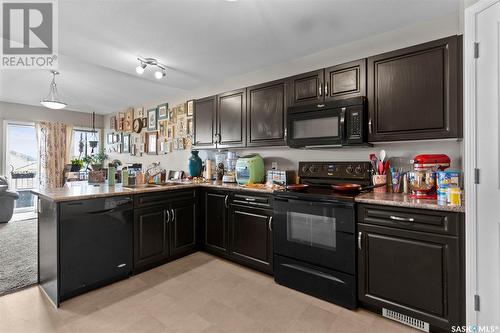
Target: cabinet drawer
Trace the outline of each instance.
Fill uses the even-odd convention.
[[[256,194],[250,193],[238,193],[233,195],[233,197],[231,202],[236,204],[243,205],[247,205],[251,206],[264,208],[268,208],[272,207],[272,201],[270,196],[254,195]]]
[[[416,231],[420,231],[455,236],[459,236],[459,224],[463,222],[460,213],[438,211],[417,209],[412,209],[386,206],[366,205],[358,205],[358,222],[368,224],[384,226]]]
[[[167,202],[186,200],[195,198],[195,189],[190,189],[188,190],[182,190],[174,191],[170,190],[152,193],[147,193],[143,194],[135,195],[134,200],[134,204],[135,208],[143,207],[147,207]]]

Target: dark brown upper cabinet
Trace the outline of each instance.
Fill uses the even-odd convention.
[[[217,130],[215,135],[217,144],[217,148],[246,147],[246,88],[224,93],[217,96]]]
[[[369,132],[369,142],[450,138],[460,137],[461,111],[460,93],[461,81],[461,39],[455,36],[426,43],[386,53],[368,58],[368,94],[370,121]]]
[[[326,100],[335,100],[362,96],[366,96],[366,59],[359,60],[331,67],[325,69],[325,89],[324,94]]]
[[[247,89],[247,146],[273,146],[286,145],[285,134],[285,123],[287,103],[286,102],[286,85],[285,80],[279,80],[249,87]]]
[[[324,101],[324,69],[319,70],[301,74],[288,78],[288,96],[290,105],[301,105]]]
[[[197,148],[216,148],[215,135],[216,105],[216,96],[205,97],[194,101],[194,132],[193,145]]]

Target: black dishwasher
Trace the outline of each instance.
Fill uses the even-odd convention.
[[[60,296],[61,300],[68,298],[103,285],[129,276],[132,272],[133,258],[133,201],[131,197],[121,196],[114,197],[68,202],[60,204],[59,239],[59,260]]]

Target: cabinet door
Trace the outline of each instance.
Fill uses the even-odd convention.
[[[223,253],[227,253],[227,206],[229,195],[221,192],[206,192],[204,205],[205,209],[204,224],[204,245],[206,249],[216,252]]]
[[[196,246],[196,207],[196,202],[192,200],[173,203],[171,206],[170,222],[169,223],[171,239],[170,246],[170,255],[176,255],[192,251]]]
[[[217,147],[219,148],[236,147],[244,147],[246,144],[246,89],[241,89],[222,94],[217,96],[217,134],[218,138]]]
[[[286,100],[286,85],[284,80],[266,83],[247,88],[247,146],[261,146],[282,145],[286,145],[285,134],[285,125],[286,109],[287,105]]]
[[[199,99],[194,101],[194,137],[193,143],[196,148],[215,148],[215,142],[214,138],[215,130],[216,102],[216,96],[206,97],[207,98]]]
[[[272,273],[272,258],[273,254],[272,243],[272,212],[260,209],[256,209],[232,204],[230,207],[229,227],[230,237],[230,255],[231,257],[260,270],[267,272]]]
[[[327,101],[362,96],[366,96],[366,59],[359,60],[335,66],[325,69],[325,85],[326,89],[325,94],[325,98]]]
[[[288,86],[289,102],[291,106],[314,103],[317,102],[322,102],[324,98],[324,69],[314,71],[294,76],[288,79]]]
[[[368,58],[368,93],[370,120],[371,121],[369,141],[387,141],[450,138],[459,136],[459,126],[461,114],[460,100],[462,95],[459,88],[462,70],[460,64],[461,43],[457,37],[453,37],[442,39]]]
[[[160,206],[135,210],[134,227],[134,269],[136,269],[156,263],[168,258],[169,252],[167,227],[166,218],[166,207]]]
[[[380,308],[384,307],[424,321],[449,331],[452,325],[461,325],[461,308],[465,305],[460,303],[460,285],[459,243],[457,238],[383,227],[376,227],[358,223],[359,236],[358,285],[358,296],[360,301]]]

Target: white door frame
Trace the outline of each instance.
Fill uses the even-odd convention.
[[[477,166],[477,161],[476,148],[477,144],[476,135],[477,112],[476,107],[476,62],[474,56],[474,44],[476,41],[476,32],[477,26],[476,17],[481,12],[500,1],[500,0],[480,0],[480,1],[465,9],[465,19],[463,53],[464,65],[464,151],[465,155],[464,162],[464,173],[465,179],[464,183],[466,196],[465,205],[466,210],[465,239],[465,254],[466,304],[466,321],[467,325],[477,325],[477,313],[474,309],[474,297],[477,292],[477,191],[475,183],[475,169]]]

